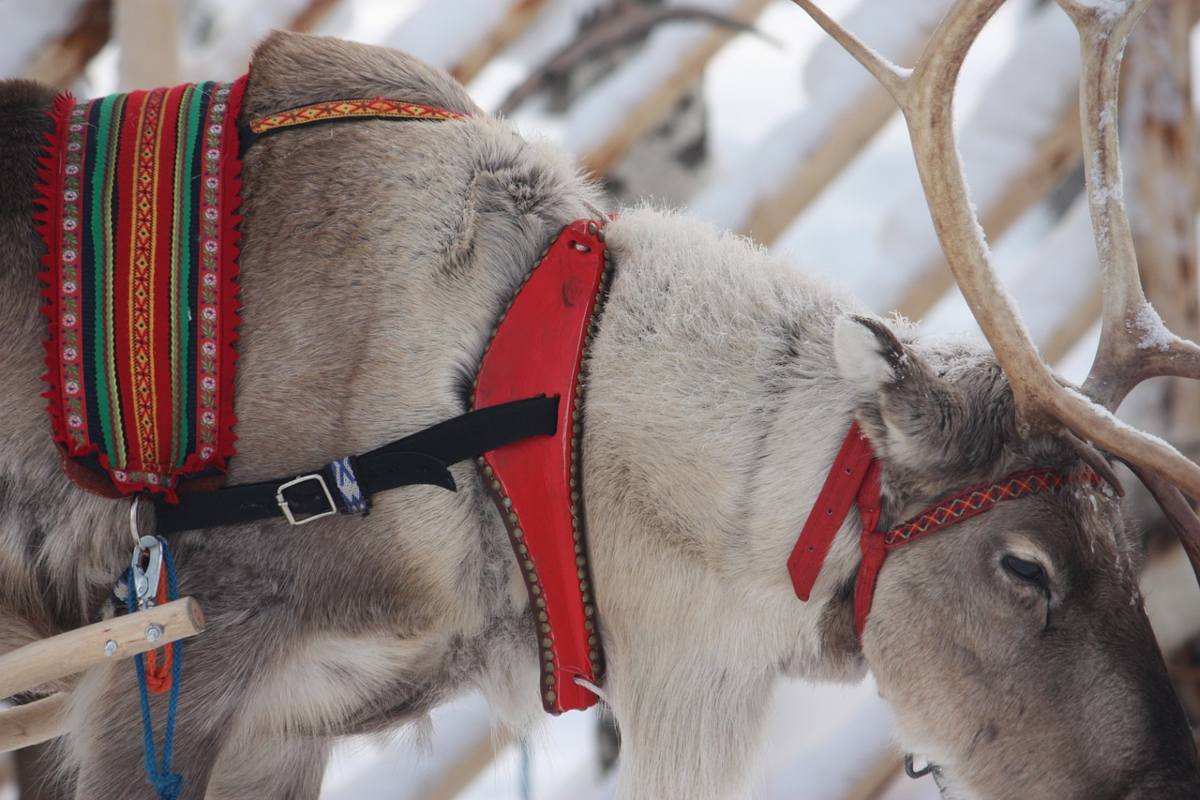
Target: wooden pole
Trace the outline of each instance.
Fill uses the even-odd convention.
[[[89,62],[109,40],[112,27],[112,15],[111,0],[86,0],[79,10],[74,21],[66,33],[47,45],[24,71],[23,78],[42,82],[57,88],[67,88],[78,79]]]
[[[493,762],[497,753],[514,741],[514,737],[505,730],[494,732],[485,729],[460,757],[443,771],[437,781],[421,794],[421,800],[454,800],[487,766]]]
[[[1192,95],[1190,33],[1197,3],[1193,0],[1156,0],[1146,11],[1127,48],[1126,113],[1122,132],[1128,152],[1131,226],[1145,294],[1169,328],[1181,336],[1200,339],[1200,284],[1197,279],[1196,186],[1188,177],[1195,174],[1197,166]],[[1170,440],[1190,439],[1200,432],[1200,382],[1174,379],[1160,382],[1159,395],[1137,423],[1155,428]]]
[[[989,240],[997,239],[1030,208],[1060,183],[1078,163],[1081,149],[1079,108],[1069,103],[1057,124],[1038,144],[1023,169],[1013,174],[1000,194],[980,210],[980,222]],[[903,316],[921,318],[952,285],[953,276],[940,253],[918,273],[918,277],[911,283],[896,307]]]
[[[547,4],[547,0],[510,0],[510,6],[499,22],[478,41],[471,46],[448,71],[455,79],[465,84],[474,78],[492,58],[506,48],[529,27]]]
[[[341,0],[310,0],[310,2],[295,15],[287,26],[289,30],[300,32],[312,32],[325,21]]]
[[[0,711],[0,753],[8,752],[36,745],[60,736],[64,730],[68,697],[68,693],[58,693],[24,705]]]
[[[863,148],[897,111],[894,101],[883,87],[872,87],[862,100],[849,108],[831,126],[820,144],[807,154],[779,191],[756,202],[739,233],[766,245],[772,244]]]
[[[179,54],[179,20],[177,0],[115,0],[114,15],[114,37],[118,46],[118,85],[123,92],[142,87],[168,86],[179,84],[181,72]]]
[[[663,122],[700,77],[708,61],[736,34],[726,29],[717,29],[708,33],[681,58],[675,67],[659,78],[651,90],[630,108],[621,110],[623,123],[582,156],[582,161],[588,170],[597,175],[606,175],[619,164],[638,142]],[[747,22],[754,20],[767,4],[768,0],[738,0],[728,11],[731,17]]]
[[[156,607],[90,625],[26,645],[0,657],[0,697],[6,697],[35,688],[106,662],[145,652],[201,632],[204,627],[203,613],[198,603],[189,596]],[[147,637],[153,624],[161,628],[153,640]]]

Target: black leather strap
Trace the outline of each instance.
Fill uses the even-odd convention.
[[[328,465],[305,475],[226,487],[210,492],[181,495],[176,505],[156,500],[156,533],[165,534],[287,516],[276,495],[280,492],[290,513],[298,523],[314,516],[332,513],[361,513],[367,509],[372,494],[406,485],[429,484],[455,491],[456,486],[447,466],[526,438],[556,433],[558,397],[539,396],[466,413],[342,462],[350,465],[364,504],[349,503],[338,488],[339,476],[335,465]]]

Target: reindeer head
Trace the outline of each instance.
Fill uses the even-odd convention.
[[[935,776],[949,798],[1049,798],[1185,798],[1200,794],[1200,774],[1191,735],[1144,612],[1137,582],[1139,544],[1126,529],[1115,493],[1083,483],[1071,489],[999,503],[985,513],[892,552],[879,579],[861,645],[882,693],[893,704],[904,745],[937,765]],[[931,502],[973,484],[987,484],[1030,469],[1050,468],[1073,475],[1087,469],[1070,440],[1054,434],[1020,435],[1012,391],[993,356],[969,345],[937,344],[921,348],[903,344],[882,322],[847,318],[836,329],[835,346],[840,373],[857,388],[857,419],[882,463],[883,527],[907,520]]]
[[[1009,502],[893,554],[881,576],[862,646],[883,691],[895,704],[905,742],[939,762],[946,796],[997,798],[1177,798],[1200,796],[1195,747],[1140,604],[1130,547],[1115,503],[1097,496],[1062,493]],[[964,178],[953,127],[953,98],[959,72],[971,44],[1004,0],[957,0],[945,14],[912,70],[898,68],[856,38],[809,0],[793,0],[881,82],[903,112],[931,215],[951,272],[994,353],[994,362],[962,371],[904,346],[880,323],[844,323],[838,333],[839,364],[862,393],[860,419],[884,461],[884,514],[902,518],[932,496],[1027,466],[1079,469],[1079,460],[1104,473],[1107,463],[1092,444],[1130,465],[1162,505],[1200,576],[1200,523],[1179,490],[1200,500],[1200,468],[1168,444],[1119,422],[1112,413],[1138,381],[1160,375],[1200,378],[1200,346],[1168,333],[1143,294],[1123,195],[1116,118],[1120,62],[1127,38],[1151,0],[1057,0],[1079,30],[1081,47],[1080,100],[1085,176],[1104,289],[1101,340],[1095,363],[1081,390],[1063,383],[1043,362],[995,273]],[[1148,335],[1162,345],[1148,350],[1140,346]]]

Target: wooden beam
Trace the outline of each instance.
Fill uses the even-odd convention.
[[[485,729],[461,756],[444,771],[437,781],[421,794],[421,800],[453,800],[475,780],[494,760],[497,753],[515,741],[513,735],[503,729],[496,731]]]
[[[1038,142],[1031,157],[1022,170],[1013,174],[1002,191],[995,199],[980,210],[980,221],[989,240],[997,239],[1023,214],[1062,181],[1079,162],[1081,147],[1079,111],[1075,104],[1069,104],[1052,130]],[[911,283],[896,308],[902,315],[912,318],[922,317],[952,285],[952,275],[940,252],[938,256],[917,273],[918,277]]]
[[[179,26],[178,0],[115,0],[113,18],[114,38],[118,47],[118,86],[124,92],[140,87],[171,86],[181,82],[181,70],[179,52],[180,31]]]
[[[67,32],[45,46],[39,54],[23,73],[24,78],[41,82],[59,88],[67,88],[77,80],[93,57],[103,48],[111,36],[112,24],[112,9],[110,0],[86,0],[77,13],[76,17]]]
[[[300,32],[314,32],[325,20],[342,0],[312,0],[298,12],[287,26],[289,30]]]
[[[808,153],[779,191],[756,202],[739,233],[766,245],[772,244],[783,232],[825,189],[897,111],[895,102],[884,88],[875,86],[860,102],[855,103],[831,125],[821,144]]]
[[[705,34],[701,41],[688,50],[675,66],[662,76],[646,95],[631,108],[621,109],[623,122],[603,140],[581,156],[586,168],[596,175],[606,175],[619,164],[640,140],[651,132],[666,119],[679,102],[701,77],[706,64],[736,33],[718,28]],[[751,23],[765,7],[770,0],[738,0],[728,11],[730,17]]]
[[[515,0],[499,22],[466,52],[458,60],[449,70],[450,74],[460,82],[466,84],[475,77],[492,58],[506,48],[530,26],[547,4],[546,0]]]
[[[86,626],[29,644],[0,656],[0,697],[8,697],[83,671],[103,663],[155,649],[177,640],[195,635],[204,629],[204,618],[199,604],[191,598],[186,597],[156,607]],[[146,637],[150,625],[161,626],[160,634],[152,641]],[[115,642],[112,652],[106,652],[106,643]]]
[[[1147,9],[1128,45],[1122,135],[1132,188],[1129,206],[1131,226],[1144,292],[1170,330],[1192,340],[1200,339],[1200,282],[1197,277],[1196,188],[1190,177],[1197,171],[1192,90],[1190,32],[1196,4],[1191,0],[1155,0]],[[1173,379],[1155,383],[1159,395],[1151,407],[1145,408],[1137,423],[1172,440],[1200,434],[1200,381]]]
[[[57,693],[33,702],[0,711],[0,754],[35,745],[58,737],[64,732],[69,695],[65,693]]]

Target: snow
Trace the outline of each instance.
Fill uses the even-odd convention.
[[[211,15],[211,28],[206,40],[193,50],[182,54],[184,80],[230,80],[245,72],[254,47],[268,30],[287,27],[295,17],[309,5],[309,0],[256,0],[252,4],[237,0],[207,0],[203,5],[204,12]]]
[[[908,256],[905,250],[923,246],[932,257],[939,255],[903,121],[897,116],[838,178],[782,236],[775,249],[794,254],[795,261],[809,271],[847,287],[873,309],[882,313],[892,309],[902,288],[910,282],[914,273],[929,263]],[[1007,3],[1000,10],[983,31],[964,63],[958,89],[958,107],[969,109],[985,97],[994,100],[986,91],[992,75],[1003,68],[1014,43],[1025,35],[1022,16],[1028,10],[1019,3]],[[883,237],[879,221],[887,209],[895,209],[904,204],[916,206],[917,219],[924,227],[904,239]],[[968,178],[973,166],[967,163]]]
[[[69,29],[83,0],[44,0],[32,3],[25,0],[0,0],[0,18],[3,22],[3,31],[0,35],[0,78],[20,77],[44,45],[50,40]]]
[[[985,210],[998,200],[1011,181],[1031,159],[1039,142],[1046,137],[1076,104],[1079,70],[1076,30],[1061,9],[1052,3],[1041,10],[1023,29],[1016,48],[981,92],[982,100],[959,132],[960,149],[973,202]],[[883,246],[894,255],[893,279],[877,283],[872,293],[873,306],[887,309],[899,299],[911,275],[942,258],[921,190],[916,187],[897,200],[882,227]]]
[[[563,143],[576,154],[588,154],[606,141],[625,121],[623,113],[633,108],[654,91],[666,76],[670,74],[689,51],[700,44],[714,30],[711,24],[698,21],[684,21],[660,27],[652,33],[646,45],[571,107],[565,123]],[[683,5],[728,14],[734,13],[742,0],[667,0],[668,5]]]
[[[450,70],[473,48],[481,42],[493,29],[522,0],[457,0],[453,14],[448,14],[441,3],[429,2],[420,5],[401,25],[391,32],[383,43],[388,46],[407,51],[440,68]]]
[[[1135,0],[1074,0],[1080,5],[1095,8],[1098,17],[1105,26],[1110,26],[1126,14]]]
[[[580,18],[598,5],[601,0],[551,0],[547,6],[506,50],[496,55],[470,83],[469,88],[473,97],[480,106],[486,109],[495,109],[516,85],[534,68],[542,64],[556,51],[576,36]],[[523,128],[528,127],[546,135],[543,126],[552,124],[548,117],[530,112],[538,106],[536,98],[519,108],[514,120]]]
[[[1155,349],[1164,352],[1169,351],[1172,345],[1179,340],[1177,336],[1168,330],[1159,315],[1150,303],[1146,302],[1138,310],[1131,319],[1126,321],[1126,327],[1131,333],[1140,334],[1137,347],[1144,350]]]
[[[1044,345],[1072,312],[1085,302],[1098,283],[1099,269],[1087,205],[1080,200],[1073,204],[1062,218],[1036,247],[1025,249],[1020,259],[998,252],[1009,257],[994,259],[1000,279],[1011,288],[1013,301],[1024,319],[1031,339],[1039,346]],[[923,331],[940,334],[979,331],[974,319],[957,291],[942,298],[924,319]],[[1032,231],[1016,231],[1027,240],[1037,240],[1046,224],[1045,212],[1040,212],[1022,224],[1033,227]]]
[[[803,87],[807,94],[802,109],[777,125],[748,156],[721,173],[713,182],[711,188],[693,200],[692,211],[701,218],[735,230],[743,228],[757,202],[780,192],[799,166],[827,141],[842,117],[863,102],[879,86],[873,77],[830,39],[804,14],[804,31],[820,41],[803,70]],[[898,2],[894,0],[867,0],[856,7],[842,23],[889,58],[902,59],[917,50],[950,4],[950,0],[921,0],[917,2]],[[837,9],[830,3],[826,11],[837,16]]]

